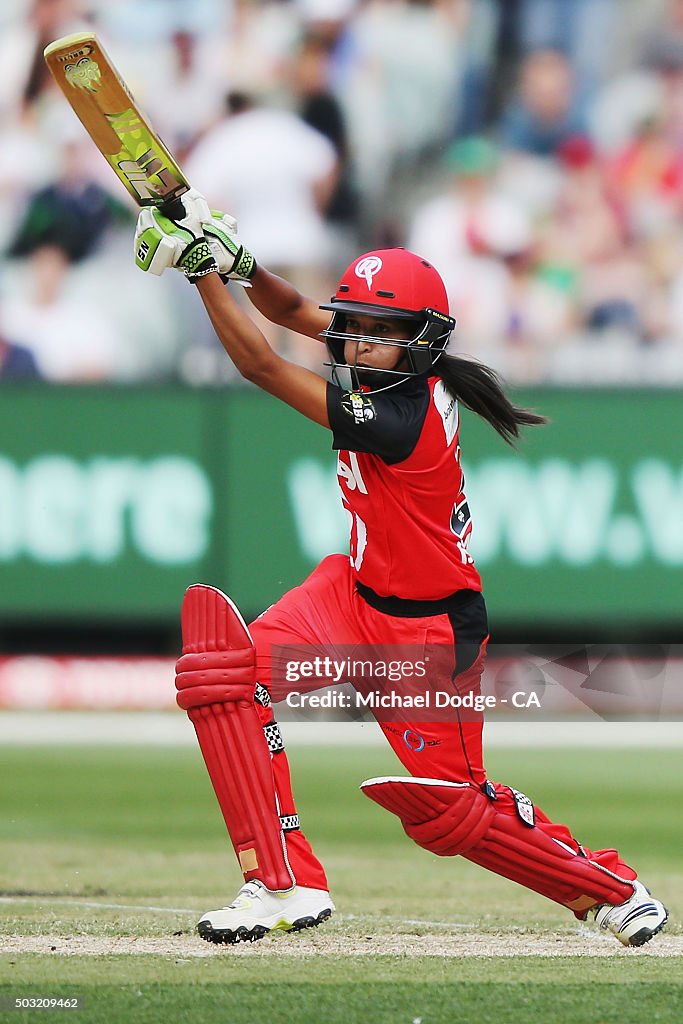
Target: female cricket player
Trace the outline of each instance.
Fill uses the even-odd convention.
[[[220,944],[254,940],[274,929],[296,930],[322,923],[334,910],[325,873],[299,826],[282,739],[270,703],[286,693],[283,662],[343,650],[436,652],[429,680],[455,694],[478,693],[488,631],[480,577],[467,547],[472,525],[464,487],[459,440],[459,406],[464,405],[487,421],[509,443],[523,425],[542,424],[544,418],[513,405],[488,367],[445,353],[454,326],[443,281],[429,261],[400,247],[363,254],[347,268],[330,303],[321,306],[257,264],[238,239],[232,218],[210,212],[203,198],[193,191],[184,197],[185,217],[173,222],[155,210],[142,211],[136,236],[136,259],[141,269],[160,274],[168,265],[180,268],[195,285],[222,345],[242,376],[331,432],[342,500],[350,522],[350,554],[328,556],[301,585],[288,592],[247,628],[233,602],[214,587],[190,586],[182,608],[183,652],[177,667],[178,704],[189,713],[245,880],[232,904],[204,915],[197,926],[203,938]],[[582,921],[590,915],[625,945],[642,945],[663,928],[668,914],[614,849],[588,850],[564,826],[553,822],[522,793],[487,778],[482,757],[482,717],[454,710],[427,720],[405,714],[377,715],[380,727],[409,775],[367,780],[361,787],[368,796],[399,817],[408,836],[425,849],[441,856],[461,856],[564,905]],[[280,358],[223,283],[227,277],[248,284],[251,302],[272,322],[328,344],[332,380]],[[392,685],[400,694],[410,692],[415,680],[402,677]]]

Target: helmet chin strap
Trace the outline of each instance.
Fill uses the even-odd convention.
[[[361,390],[364,386],[370,388],[373,394],[396,387],[415,376],[409,369],[407,353],[403,353],[399,359],[395,367],[386,369],[369,367],[357,363],[341,364],[334,361],[323,364],[332,367],[332,381],[347,390],[354,392]]]

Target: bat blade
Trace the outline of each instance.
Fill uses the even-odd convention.
[[[180,168],[140,108],[96,36],[91,33],[77,33],[55,40],[44,49],[44,58],[56,82],[84,127],[133,199],[141,206],[164,206],[167,210],[190,186]]]

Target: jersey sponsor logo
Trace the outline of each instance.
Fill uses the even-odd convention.
[[[407,728],[403,734],[403,740],[407,747],[413,752],[418,753],[422,751],[426,745],[423,737],[419,733]]]
[[[463,564],[473,564],[473,559],[467,549],[468,544],[471,532],[471,516],[467,499],[463,496],[461,500],[455,503],[451,514],[450,525],[450,529],[457,539],[457,547],[461,560]]]
[[[352,415],[356,423],[363,423],[375,420],[377,415],[375,407],[370,397],[360,392],[349,392],[344,395],[341,400],[341,404],[342,408],[347,414]]]
[[[460,503],[455,505],[451,515],[450,527],[452,532],[461,540],[467,528],[471,521],[471,517],[469,507],[466,499],[463,499]]]
[[[409,729],[404,732],[389,723],[384,722],[382,727],[384,731],[398,737],[402,738],[406,745],[411,746],[405,736],[410,736],[416,739],[422,740],[423,746],[419,749],[434,747],[441,745],[442,739],[432,739],[426,740],[419,734]],[[412,746],[410,749],[414,749]]]
[[[381,258],[376,256],[368,256],[359,260],[355,268],[355,275],[360,278],[365,280],[369,291],[371,290],[373,278],[381,269],[383,265]]]
[[[459,424],[459,413],[457,400],[442,381],[438,381],[434,388],[433,397],[435,406],[441,417],[443,423],[447,445],[451,444],[457,433]]]

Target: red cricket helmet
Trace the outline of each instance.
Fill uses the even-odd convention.
[[[357,367],[348,365],[344,357],[344,348],[349,336],[346,332],[346,316],[352,313],[401,319],[414,322],[415,329],[411,339],[372,338],[373,343],[399,346],[406,348],[407,366],[397,370],[372,370],[373,374],[384,374],[389,382],[382,388],[397,386],[409,377],[428,375],[442,353],[455,326],[455,320],[450,316],[446,289],[440,275],[427,260],[403,248],[370,251],[356,258],[345,271],[331,303],[320,307],[334,313],[328,329],[322,332],[330,351],[333,381],[342,383],[337,372],[339,367],[348,367],[351,373],[352,390],[358,390],[361,383]]]

